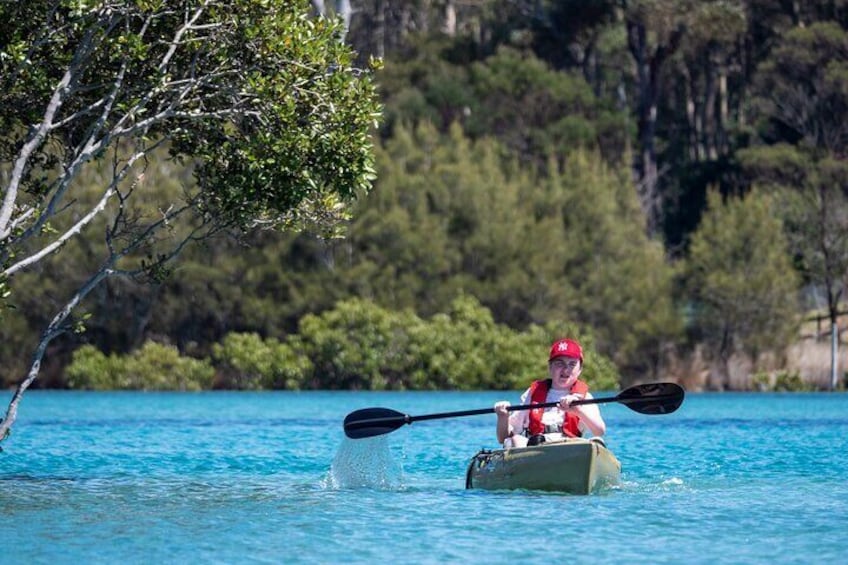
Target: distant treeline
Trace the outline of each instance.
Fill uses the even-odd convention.
[[[266,232],[249,238],[211,240],[201,249],[189,249],[171,276],[144,283],[111,279],[85,303],[84,330],[56,339],[46,358],[41,386],[92,388],[519,388],[544,371],[544,344],[566,331],[587,338],[592,353],[586,368],[596,389],[666,376],[669,359],[698,349],[720,369],[710,388],[725,388],[720,371],[734,355],[773,360],[797,337],[807,288],[835,307],[848,265],[848,245],[831,236],[848,231],[846,150],[848,115],[848,12],[836,2],[728,1],[382,2],[356,0],[347,39],[363,57],[384,56],[386,68],[377,75],[385,106],[379,131],[375,190],[361,198],[342,234]],[[30,350],[66,288],[79,287],[81,267],[99,261],[83,240],[68,243],[61,257],[20,275],[13,305],[20,313],[0,327],[0,374],[7,385],[18,380]],[[163,158],[146,170],[145,182],[161,191],[178,191],[191,180],[190,169]],[[94,165],[80,177],[85,184],[99,181]],[[836,246],[825,250],[811,244],[818,239]]]

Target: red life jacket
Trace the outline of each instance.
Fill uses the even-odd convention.
[[[530,390],[530,400],[532,404],[539,404],[547,402],[547,395],[551,385],[551,379],[534,381],[531,385]],[[529,411],[529,429],[530,435],[533,435],[545,433],[545,426],[542,422],[542,416],[544,412],[544,408],[536,408]],[[570,412],[566,412],[562,433],[571,437],[579,437],[582,435],[579,428],[579,416]],[[581,394],[585,395],[589,389],[586,383],[578,379],[571,387],[570,393],[575,394]]]

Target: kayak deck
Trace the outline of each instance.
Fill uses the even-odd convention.
[[[558,491],[576,494],[588,494],[606,486],[619,483],[621,466],[618,460],[599,438],[570,438],[527,447],[493,450],[481,450],[470,461],[466,475],[466,489],[477,488],[490,490],[515,489]]]

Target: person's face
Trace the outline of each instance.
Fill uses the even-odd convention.
[[[569,389],[578,378],[582,370],[582,364],[578,358],[566,357],[557,357],[549,362],[549,375],[552,380],[552,388],[557,389]]]

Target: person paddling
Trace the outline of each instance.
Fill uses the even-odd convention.
[[[583,366],[583,349],[577,341],[568,338],[555,341],[551,346],[548,365],[549,378],[533,382],[520,398],[520,404],[559,402],[556,407],[508,412],[509,401],[499,401],[495,403],[494,410],[497,416],[497,438],[505,447],[522,447],[564,437],[581,437],[587,430],[595,437],[603,436],[607,428],[596,404],[570,405],[576,400],[593,398],[585,382],[579,379]]]

